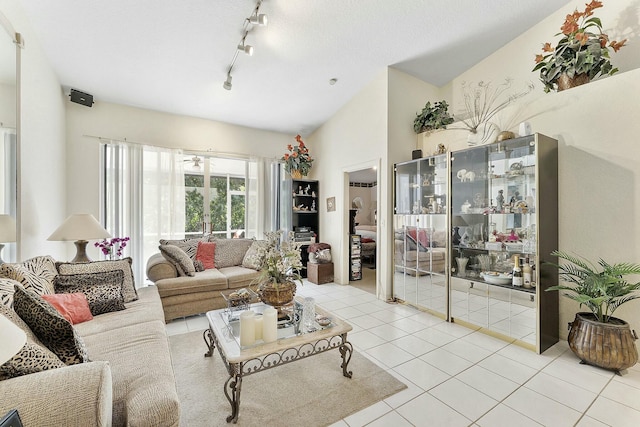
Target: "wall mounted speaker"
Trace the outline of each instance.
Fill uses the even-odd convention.
[[[422,158],[422,150],[420,149],[416,150],[413,150],[412,153],[412,160],[418,159]]]
[[[70,89],[70,100],[73,102],[90,107],[92,107],[93,101],[93,96],[89,94],[88,94],[74,89]]]

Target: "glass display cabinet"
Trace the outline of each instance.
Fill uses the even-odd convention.
[[[435,156],[397,164],[395,168],[394,255],[394,277],[393,292],[396,299],[429,311],[443,318],[448,318],[447,284],[448,260],[447,242],[448,236],[448,199],[447,195],[448,183],[448,167],[447,154]]]
[[[549,254],[557,248],[558,219],[557,202],[557,141],[539,134],[456,151],[450,155],[451,234],[450,247],[450,317],[452,321],[482,328],[495,335],[520,342],[540,353],[558,341],[558,294],[543,291],[557,283],[557,271],[544,263],[556,261]],[[512,273],[517,261],[519,270],[515,280]]]

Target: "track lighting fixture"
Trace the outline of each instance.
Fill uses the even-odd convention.
[[[249,22],[254,25],[265,26],[267,26],[268,21],[267,16],[266,14],[257,14],[257,12],[256,12],[249,18]]]
[[[223,85],[224,90],[232,90],[232,78],[231,74],[240,51],[250,56],[253,54],[253,46],[249,45],[245,43],[246,38],[252,28],[251,26],[266,26],[268,21],[266,14],[260,14],[259,10],[263,0],[257,0],[256,5],[250,17],[245,19],[243,25],[242,38],[236,49],[232,60],[227,72],[227,78]]]
[[[232,77],[230,73],[230,71],[227,75],[227,78],[223,85],[223,88],[227,90],[231,90],[232,88]]]
[[[253,55],[253,46],[246,44],[243,42],[237,46],[237,48],[238,50],[243,52],[248,55],[251,56]]]

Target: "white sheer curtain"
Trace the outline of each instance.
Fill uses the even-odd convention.
[[[124,254],[133,258],[133,269],[137,285],[141,287],[145,279],[145,265],[150,256],[158,251],[158,240],[162,238],[179,238],[184,236],[185,223],[184,206],[184,177],[182,155],[182,151],[114,141],[110,141],[104,145],[103,158],[104,181],[102,187],[104,204],[102,218],[106,229],[115,237],[131,237]]]
[[[16,186],[17,171],[16,154],[17,146],[15,129],[0,127],[0,214],[10,214],[15,220],[16,214],[17,201]],[[17,258],[16,244],[12,242],[1,242],[5,246],[3,251],[0,255],[5,262],[16,262]]]
[[[246,175],[247,187],[245,210],[245,219],[246,237],[253,238],[262,239],[265,225],[265,181],[265,171],[264,160],[253,158],[247,161]]]

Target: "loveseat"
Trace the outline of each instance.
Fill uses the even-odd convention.
[[[130,259],[82,264],[56,263],[49,255],[30,259],[23,263],[0,266],[0,312],[28,333],[27,345],[42,346],[40,351],[57,358],[43,343],[45,339],[36,334],[37,327],[30,327],[19,314],[24,310],[24,300],[44,300],[42,296],[58,289],[56,284],[73,282],[80,277],[94,277],[98,279],[110,274],[124,288],[128,285],[127,292],[121,292],[124,309],[95,315],[93,319],[72,325],[73,337],[84,359],[84,363],[64,364],[58,360],[53,363],[61,366],[0,380],[0,415],[16,408],[25,427],[58,426],[179,426],[180,408],[160,298],[156,286],[143,287],[136,290],[131,273]],[[9,361],[0,367],[0,375],[13,371],[5,369]],[[55,318],[56,324],[65,321]],[[31,326],[35,320],[28,318]]]
[[[157,287],[162,303],[165,321],[168,322],[176,318],[204,313],[208,311],[226,307],[226,301],[220,292],[247,287],[258,277],[261,266],[260,249],[266,241],[249,239],[217,239],[206,237],[177,240],[161,240],[158,248],[162,251],[151,256],[147,263],[146,271],[147,277]],[[191,264],[197,261],[198,247],[208,243],[212,244],[214,252],[213,267],[197,271]],[[167,246],[173,247],[171,253],[167,253]]]

